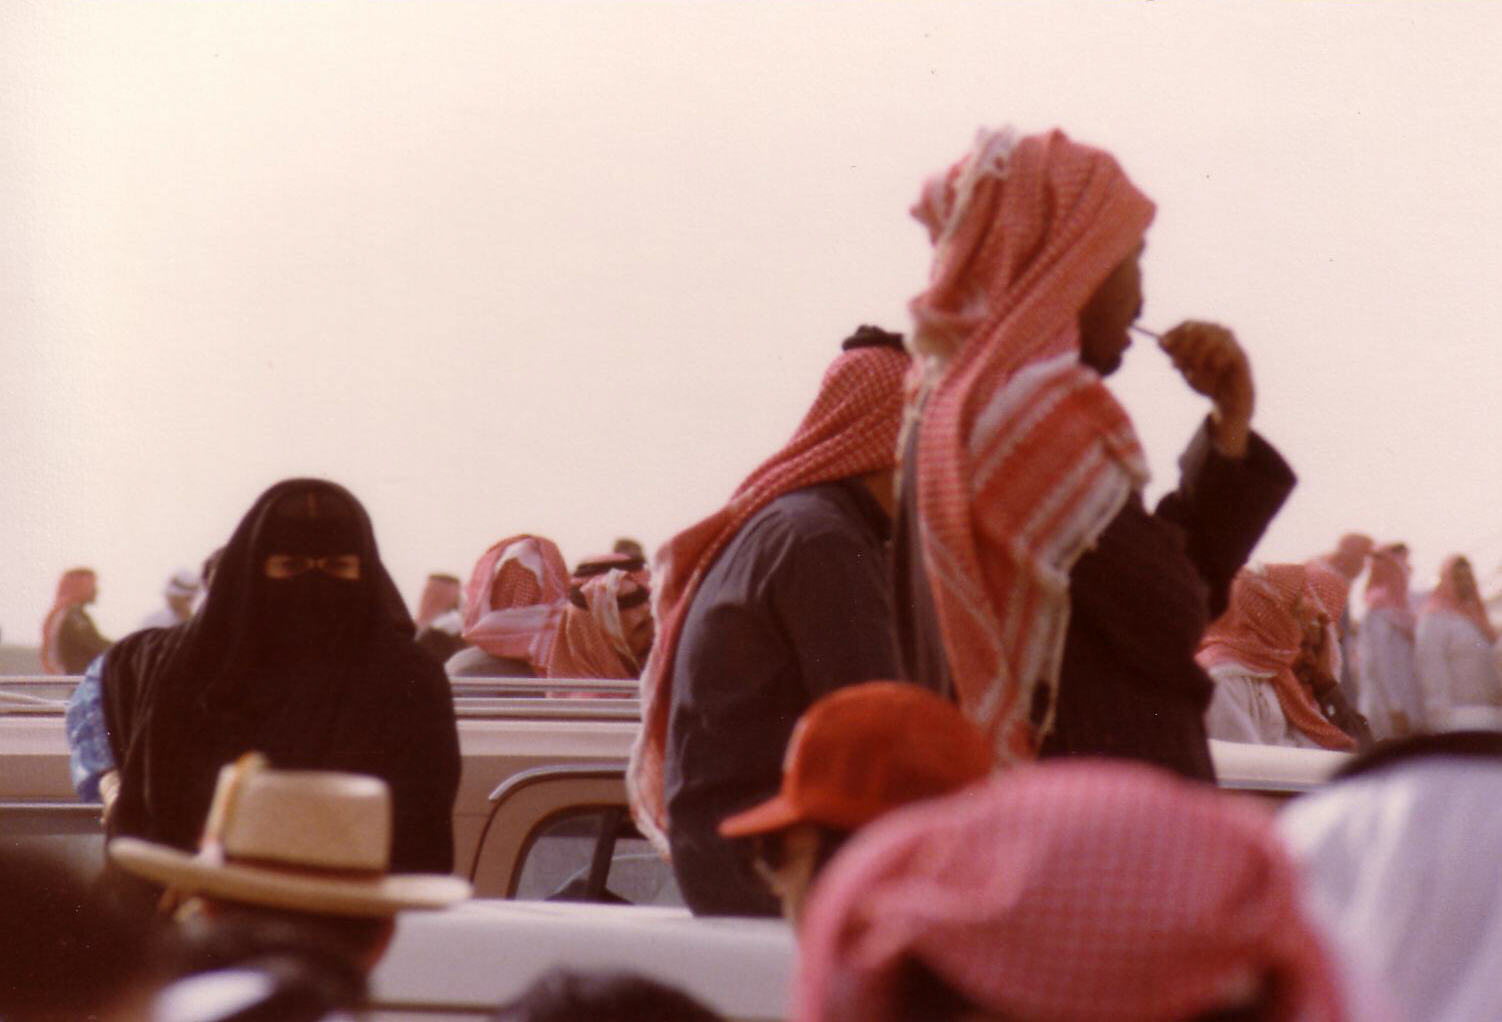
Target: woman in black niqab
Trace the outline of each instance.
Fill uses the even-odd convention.
[[[322,480],[296,479],[276,484],[256,501],[226,545],[203,606],[193,618],[174,629],[143,631],[121,641],[106,655],[103,708],[122,786],[109,823],[110,836],[129,835],[195,850],[220,767],[247,751],[261,751],[279,768],[353,771],[379,776],[391,786],[394,813],[391,869],[400,872],[448,872],[453,867],[452,812],[461,762],[448,678],[413,641],[414,624],[378,555],[370,520],[359,502],[343,488]]]

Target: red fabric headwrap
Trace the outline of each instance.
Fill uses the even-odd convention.
[[[1155,206],[1132,185],[1109,154],[1074,143],[1057,131],[1016,141],[1009,132],[982,132],[971,154],[925,187],[913,214],[927,226],[935,247],[930,288],[912,301],[919,351],[932,352],[917,445],[918,531],[944,643],[962,706],[990,738],[1002,763],[1031,758],[1050,726],[1069,611],[1068,575],[1073,564],[1148,477],[1145,459],[1127,415],[1094,371],[1079,363],[1078,314],[1099,285],[1138,248]],[[1049,714],[1040,731],[1028,718],[1039,687],[1049,691]]]
[[[587,604],[582,608],[570,602],[564,610],[548,666],[548,678],[637,678],[641,670],[630,644],[622,620],[621,599],[650,591],[650,574],[647,570],[629,571],[615,568],[575,581],[575,589]]]
[[[461,587],[457,579],[446,575],[430,575],[421,594],[418,611],[414,623],[419,630],[441,615],[458,607],[460,603]]]
[[[529,661],[540,677],[544,675],[568,591],[568,569],[559,549],[550,539],[522,534],[496,543],[477,561],[466,589],[463,639],[496,657]]]
[[[1156,769],[1128,762],[1079,760],[1024,766],[959,794],[895,811],[857,834],[817,880],[802,929],[794,1017],[799,1022],[894,1022],[901,1018],[901,978],[907,963],[918,963],[983,1012],[1044,1022],[1169,1022],[1250,1001],[1263,982],[1271,981],[1276,1019],[1335,1022],[1351,1017],[1336,961],[1300,906],[1297,871],[1261,809]]]
[[[1308,570],[1303,565],[1276,564],[1257,569],[1242,568],[1234,580],[1226,612],[1210,626],[1202,640],[1195,660],[1205,669],[1232,662],[1254,671],[1269,673],[1281,707],[1289,722],[1324,748],[1349,751],[1356,748],[1354,740],[1326,719],[1313,698],[1292,669],[1301,651],[1303,628],[1298,609],[1301,601],[1319,601],[1319,597],[1311,587]]]
[[[1421,610],[1421,616],[1442,611],[1454,613],[1471,621],[1483,634],[1489,643],[1496,643],[1498,636],[1479,597],[1462,598],[1454,573],[1460,562],[1468,560],[1462,555],[1453,555],[1445,559],[1441,567],[1439,584],[1426,600]]]

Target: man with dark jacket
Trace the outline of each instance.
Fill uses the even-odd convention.
[[[770,797],[779,788],[783,753],[795,722],[816,698],[840,686],[892,676],[897,665],[887,552],[902,382],[910,362],[898,336],[865,326],[849,339],[826,375],[818,398],[789,444],[748,478],[723,510],[673,538],[658,556],[661,583],[658,613],[660,636],[643,678],[644,726],[628,777],[634,808],[644,831],[670,846],[674,868],[688,905],[699,914],[775,915],[779,909],[733,845],[716,832],[722,819]]]

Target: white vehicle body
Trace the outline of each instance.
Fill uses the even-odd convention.
[[[778,919],[695,919],[685,909],[480,899],[442,913],[411,913],[401,917],[393,945],[373,978],[373,1004],[380,1019],[485,1018],[488,1011],[520,993],[535,979],[558,965],[586,971],[619,970],[642,974],[683,989],[730,1019],[742,1022],[764,1022],[785,1017],[794,960],[794,942],[790,926]]]
[[[663,907],[675,895],[669,870],[632,831],[625,811],[624,768],[638,724],[639,706],[621,683],[551,682],[552,693],[538,693],[535,682],[501,681],[455,685],[464,766],[455,817],[457,871],[472,878],[481,897],[451,911],[403,915],[393,944],[373,980],[374,1019],[479,1019],[553,967],[622,970],[646,974],[687,990],[730,1019],[757,1022],[784,1017],[793,965],[795,944],[788,926],[777,920],[695,918],[680,907]],[[77,804],[68,778],[68,756],[58,692],[0,682],[15,698],[0,704],[0,833],[85,837],[98,856],[97,808]],[[1349,757],[1343,753],[1210,742],[1221,787],[1277,803],[1322,784]],[[570,880],[586,897],[627,897],[629,905],[515,899],[567,896]],[[612,688],[616,698],[559,696],[556,688]]]
[[[551,692],[567,691],[571,695],[545,694],[536,681],[523,679],[465,680],[453,683],[463,765],[454,816],[456,862],[463,868],[472,862],[490,809],[489,797],[498,784],[514,774],[537,766],[604,761],[625,762],[638,727],[639,713],[635,682],[585,680],[549,683]],[[78,679],[50,677],[0,678],[0,830],[46,828],[48,819],[72,819],[78,829],[87,829],[92,809],[79,804],[69,774],[69,752],[63,718],[64,705]],[[581,692],[606,693],[607,698],[576,698]]]

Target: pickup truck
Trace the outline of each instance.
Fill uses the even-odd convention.
[[[732,1020],[759,1022],[782,1018],[793,964],[793,935],[780,920],[694,919],[683,909],[670,871],[635,830],[626,808],[623,770],[640,717],[633,682],[553,681],[542,691],[535,681],[467,679],[454,685],[464,766],[455,819],[458,870],[474,882],[477,898],[448,912],[404,914],[395,940],[374,977],[371,1017],[382,1020],[479,1020],[554,965],[631,970],[653,976],[691,992]],[[69,781],[61,705],[71,684],[53,679],[0,679],[0,834],[61,843],[66,851],[87,861],[99,862],[98,807],[76,803]],[[1221,787],[1276,805],[1320,784],[1347,758],[1342,753],[1211,742]],[[581,691],[610,698],[577,698]]]
[[[638,726],[640,712],[635,681],[603,680],[553,681],[544,689],[531,679],[456,679],[453,683],[463,765],[455,812],[456,862],[473,863],[490,811],[492,793],[507,778],[535,767],[626,760]],[[79,804],[71,783],[63,711],[78,677],[33,676],[0,678],[0,834],[69,837],[69,853],[81,859],[98,856],[98,805]]]

